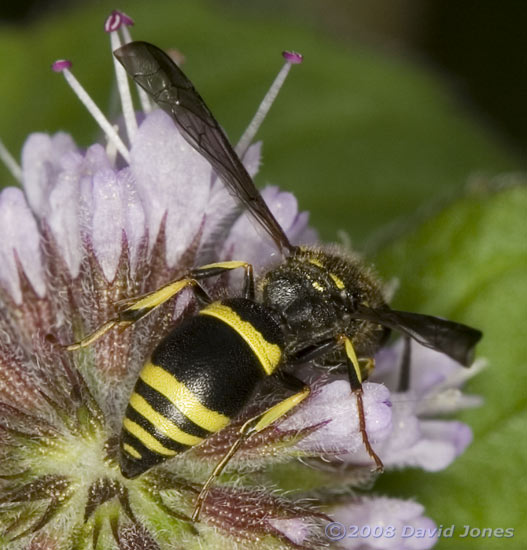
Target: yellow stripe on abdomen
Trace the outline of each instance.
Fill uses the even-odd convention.
[[[281,359],[281,349],[277,344],[273,344],[267,341],[261,333],[249,322],[244,320],[230,307],[220,302],[215,302],[200,311],[200,314],[212,316],[219,319],[234,329],[246,342],[257,357],[266,373],[270,375],[275,371],[279,364]]]
[[[204,439],[187,433],[182,430],[175,424],[167,418],[158,412],[140,395],[134,392],[131,397],[129,403],[137,412],[155,426],[157,430],[170,439],[179,443],[186,445],[193,446],[201,443]]]
[[[197,398],[184,384],[179,381],[171,374],[163,368],[152,363],[146,363],[140,374],[140,378],[149,386],[164,396],[190,420],[206,430],[215,433],[230,423],[230,418],[216,411],[212,411],[200,402]]]
[[[158,454],[166,456],[173,456],[177,454],[177,452],[165,447],[154,437],[143,428],[128,418],[125,417],[123,421],[123,426],[128,432],[139,440],[144,446]]]
[[[133,447],[130,445],[124,442],[123,446],[123,450],[129,455],[138,460],[142,458],[141,454]]]

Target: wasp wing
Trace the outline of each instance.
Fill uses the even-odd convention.
[[[482,332],[463,324],[428,315],[405,312],[388,309],[377,310],[364,307],[360,307],[356,315],[358,319],[368,320],[398,331],[408,336],[427,347],[443,353],[447,355],[464,366],[470,366],[473,362],[475,346],[482,336]]]
[[[293,248],[283,230],[267,206],[242,163],[229,142],[226,136],[192,83],[166,53],[154,45],[145,42],[137,41],[126,44],[113,52],[116,57],[136,83],[148,93],[161,109],[169,114],[188,143],[207,159],[227,187],[271,237],[281,250],[292,251]]]

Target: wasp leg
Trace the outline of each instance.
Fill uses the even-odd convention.
[[[290,411],[306,398],[310,392],[309,386],[303,385],[302,390],[278,403],[263,413],[246,421],[239,431],[239,436],[221,460],[216,466],[203,486],[197,498],[192,518],[194,521],[198,521],[201,510],[209,489],[211,485],[224,469],[230,460],[239,449],[245,440],[269,426]]]
[[[402,357],[401,362],[399,380],[397,391],[400,392],[405,392],[409,390],[410,384],[410,373],[411,351],[411,341],[410,337],[406,336],[404,338],[404,345]]]
[[[64,346],[66,350],[71,351],[77,350],[84,347],[87,347],[105,334],[115,326],[119,326],[124,329],[132,323],[130,322],[121,321],[117,318],[113,318],[100,326],[93,332],[81,340],[72,344]]]
[[[195,279],[200,279],[218,275],[234,269],[243,268],[245,272],[244,285],[243,294],[245,298],[253,300],[255,295],[254,282],[253,265],[246,262],[240,261],[224,261],[205,265],[191,271],[189,275]]]
[[[351,341],[346,335],[341,335],[336,338],[328,338],[306,348],[300,350],[292,357],[288,359],[290,363],[299,363],[311,361],[333,351],[337,348],[344,346],[346,357],[346,362],[351,389],[356,398],[359,417],[359,427],[364,445],[369,455],[374,461],[376,465],[376,470],[382,472],[384,468],[382,461],[375,452],[370,444],[366,429],[365,416],[362,395],[363,395],[361,366],[354,349]],[[360,360],[364,362],[363,368],[368,374],[373,370],[375,363],[373,357],[365,360]]]
[[[146,315],[189,286],[193,289],[195,295],[200,302],[210,303],[210,299],[205,291],[194,278],[185,278],[179,280],[173,281],[154,291],[146,294],[118,302],[122,309],[119,310],[117,316],[107,321],[90,334],[78,342],[66,346],[67,351],[71,351],[86,347],[90,345],[114,327],[118,326],[124,329],[131,325]]]
[[[344,346],[347,361],[346,361],[349,380],[352,391],[355,395],[357,401],[357,405],[359,417],[359,428],[365,448],[369,455],[374,461],[378,472],[384,471],[384,466],[381,460],[375,452],[370,444],[366,428],[363,400],[362,377],[360,365],[351,341],[347,336],[343,335],[338,338]]]
[[[193,289],[195,297],[202,305],[210,303],[211,299],[198,282],[198,280],[216,276],[226,271],[243,267],[245,271],[245,277],[244,294],[249,298],[254,299],[254,281],[252,265],[242,261],[228,261],[205,265],[190,271],[186,277],[171,282],[151,292],[117,302],[121,308],[115,318],[110,319],[80,341],[66,346],[67,351],[72,351],[89,346],[114,327],[118,326],[124,329],[143,317],[164,303],[189,286]]]
[[[311,345],[296,352],[293,356],[288,358],[288,363],[291,364],[306,363],[312,361],[333,351],[340,346],[340,342],[333,337],[332,337]]]
[[[360,359],[359,360],[359,364],[361,368],[361,372],[365,372],[367,374],[362,378],[365,379],[369,378],[375,367],[375,358],[362,358]]]

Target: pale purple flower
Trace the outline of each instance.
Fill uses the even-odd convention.
[[[416,502],[384,497],[365,497],[356,499],[354,503],[333,509],[331,513],[336,523],[327,525],[326,535],[329,540],[338,541],[339,548],[354,550],[427,550],[433,547],[437,540],[438,530],[436,524],[430,519],[423,515],[424,507]]]
[[[402,359],[403,342],[399,341],[391,348],[385,348],[378,354],[376,370],[370,379],[374,381],[382,380],[391,391],[393,430],[389,437],[384,440],[378,448],[386,468],[397,468],[409,466],[419,467],[427,471],[437,471],[445,468],[458,456],[462,453],[472,440],[472,430],[464,423],[453,420],[438,420],[437,415],[450,414],[466,408],[482,405],[481,397],[462,394],[461,386],[465,381],[479,372],[484,365],[484,361],[478,360],[469,368],[461,369],[455,361],[416,342],[411,342],[411,374],[409,388],[403,392],[397,391],[399,369]]]
[[[187,521],[201,484],[238,435],[239,426],[282,396],[282,389],[264,387],[241,417],[200,445],[133,480],[122,478],[117,465],[117,441],[124,409],[138,373],[154,347],[179,316],[195,312],[196,305],[187,291],[125,331],[112,330],[89,348],[72,354],[59,345],[73,342],[113,316],[117,301],[150,291],[207,261],[242,259],[254,264],[257,275],[280,261],[280,255],[244,214],[207,163],[182,137],[168,115],[153,108],[148,97],[141,95],[142,114],[136,119],[126,78],[120,66],[115,66],[125,121],[118,133],[75,81],[69,62],[61,61],[52,67],[63,74],[104,131],[107,142],[80,149],[69,134],[30,134],[23,148],[21,168],[0,149],[23,188],[8,187],[0,193],[0,485],[0,543],[10,550],[28,550],[102,546],[121,549],[232,548],[238,543],[266,541],[278,548],[320,548],[330,542],[325,529],[331,520],[367,524],[433,526],[420,505],[388,498],[333,498],[334,486],[288,494],[271,483],[270,466],[286,463],[309,477],[311,468],[322,468],[355,485],[370,480],[371,459],[364,451],[355,398],[345,377],[338,372],[324,373],[305,364],[297,374],[311,385],[312,394],[297,409],[248,440],[229,464],[225,478],[218,479],[209,491],[197,529]],[[446,467],[470,442],[470,430],[461,422],[435,420],[436,415],[479,403],[476,397],[463,396],[459,388],[468,373],[443,356],[413,345],[411,386],[406,393],[396,392],[397,367],[400,363],[400,343],[379,352],[376,374],[365,384],[363,397],[367,432],[371,442],[387,467],[417,466],[429,471]],[[293,195],[270,185],[262,191],[263,197],[293,243],[312,244],[318,239]],[[235,150],[252,176],[259,170],[261,143],[252,144],[254,135],[292,64],[301,62],[299,54],[288,52],[285,65]],[[112,50],[130,39],[127,28],[133,20],[117,10],[108,19],[104,28],[111,33]],[[433,537],[422,543],[411,537],[397,546],[376,546],[365,540],[357,547],[342,541],[343,548],[430,548]],[[239,293],[240,279],[234,274],[208,286],[211,293]]]
[[[334,456],[342,457],[350,454],[354,456],[364,448],[359,428],[357,404],[350,391],[349,381],[332,376],[322,386],[315,385],[312,397],[305,407],[299,407],[298,411],[279,425],[278,430],[299,430],[313,423],[314,418],[320,423],[321,427],[300,441],[295,448],[314,455],[327,457]],[[366,413],[366,428],[371,441],[377,443],[386,439],[392,433],[392,413],[390,399],[390,393],[384,385],[365,382],[363,386],[364,393],[363,397]],[[371,459],[365,462],[370,464]],[[337,408],[336,403],[340,404]]]

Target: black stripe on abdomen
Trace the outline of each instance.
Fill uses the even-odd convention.
[[[183,431],[187,433],[199,437],[206,438],[213,433],[197,425],[189,419],[175,406],[164,396],[144,382],[139,378],[136,383],[134,391],[140,395],[158,412],[169,419]]]

